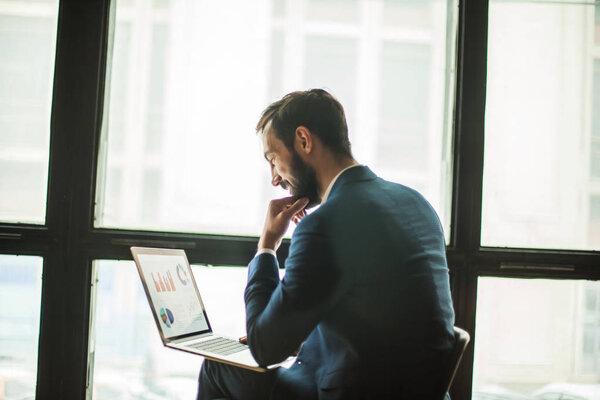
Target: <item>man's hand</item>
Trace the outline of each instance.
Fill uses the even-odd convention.
[[[272,200],[269,205],[264,228],[258,245],[258,249],[271,249],[276,251],[278,248],[291,220],[298,223],[305,214],[304,209],[309,202],[308,198],[302,198],[295,200],[292,196],[280,199]]]
[[[247,336],[243,336],[243,337],[238,338],[238,341],[242,344],[247,345]],[[296,357],[297,356],[302,346],[302,343],[295,352],[290,355]]]

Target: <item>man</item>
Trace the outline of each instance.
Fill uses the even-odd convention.
[[[442,361],[452,345],[454,316],[450,295],[444,236],[438,217],[427,201],[412,189],[380,179],[365,166],[358,165],[351,152],[344,112],[340,103],[323,89],[291,93],[266,108],[257,126],[264,148],[264,155],[271,168],[272,183],[290,191],[291,197],[271,201],[256,255],[248,266],[248,281],[245,293],[248,346],[260,366],[280,362],[300,348],[296,363],[290,368],[258,373],[205,360],[200,376],[199,398],[286,399],[431,399],[436,392]],[[280,282],[275,254],[291,220],[297,223],[286,261],[286,276]],[[321,203],[319,208],[306,216],[304,209]]]

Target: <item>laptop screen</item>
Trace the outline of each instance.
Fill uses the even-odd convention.
[[[150,301],[152,310],[163,335],[166,339],[193,334],[209,330],[209,326],[200,297],[198,293],[192,273],[183,251],[165,250],[164,254],[160,254],[160,250],[151,249],[146,253],[137,251],[138,269],[144,282],[146,291]]]

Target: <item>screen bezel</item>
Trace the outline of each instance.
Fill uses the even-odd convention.
[[[212,333],[212,329],[200,294],[190,265],[184,250],[180,249],[172,249],[141,247],[131,247],[130,249],[138,271],[153,317],[161,338],[164,344],[178,340],[203,334]],[[156,255],[179,256],[183,257],[201,307],[207,325],[207,329],[184,334],[176,336],[166,337],[163,332],[156,310],[152,301],[146,277],[143,272],[138,255]]]

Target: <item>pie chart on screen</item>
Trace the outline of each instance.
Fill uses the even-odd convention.
[[[187,284],[189,280],[187,273],[181,264],[177,264],[177,275],[180,281],[183,285],[187,285]]]
[[[161,320],[169,329],[171,326],[174,322],[174,317],[172,311],[167,308],[161,308],[160,313]]]

